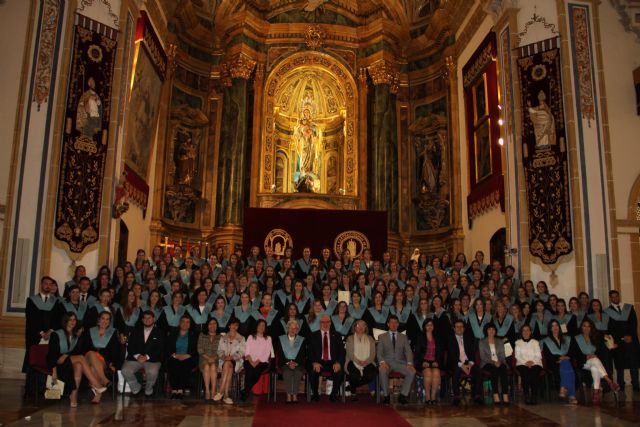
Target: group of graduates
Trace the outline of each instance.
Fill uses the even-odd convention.
[[[381,260],[373,260],[369,249],[356,259],[346,250],[338,260],[325,248],[317,259],[304,247],[301,258],[293,260],[291,249],[280,260],[254,246],[246,258],[240,251],[226,256],[221,249],[204,260],[195,246],[184,258],[180,247],[164,255],[158,245],[149,257],[140,249],[134,262],[110,269],[104,265],[94,279],[88,278],[84,266],[77,266],[74,276],[60,289],[53,278],[42,277],[39,292],[28,298],[26,306],[26,350],[37,344],[48,344],[48,362],[54,381],[62,379],[72,407],[77,405],[81,379],[86,378],[96,404],[119,372],[134,394],[152,395],[161,370],[167,372],[172,398],[180,399],[191,388],[198,369],[202,374],[205,400],[234,404],[230,391],[234,373],[243,372],[244,384],[240,398],[246,399],[262,374],[274,368],[284,377],[287,402],[296,402],[301,377],[308,374],[314,401],[319,399],[318,386],[321,375],[332,380],[331,401],[337,400],[342,381],[347,380],[354,399],[358,387],[368,384],[372,392],[378,379],[384,403],[389,401],[389,373],[396,372],[404,379],[398,402],[406,403],[416,375],[420,376],[426,404],[435,404],[442,398],[441,377],[451,376],[453,403],[458,404],[466,384],[479,405],[489,391],[495,404],[509,403],[511,375],[519,376],[525,403],[536,404],[538,379],[543,372],[552,377],[562,399],[576,404],[576,386],[583,381],[593,385],[593,404],[600,404],[603,390],[617,392],[624,386],[624,370],[630,370],[633,391],[640,391],[638,372],[640,352],[634,306],[621,303],[618,291],[611,290],[607,306],[583,292],[567,301],[549,293],[545,282],[519,281],[512,266],[503,267],[498,260],[485,265],[483,252],[478,251],[469,264],[464,254],[427,257],[424,253],[394,261],[386,251]],[[24,370],[31,375],[26,354]],[[611,379],[614,365],[618,381]]]

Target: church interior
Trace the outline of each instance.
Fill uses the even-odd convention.
[[[630,313],[640,309],[640,163],[635,156],[640,130],[640,1],[631,0],[0,0],[0,143],[4,148],[0,164],[0,375],[10,386],[0,391],[0,424],[25,426],[32,420],[48,425],[159,425],[288,425],[277,417],[287,412],[294,423],[335,411],[344,421],[358,405],[369,425],[510,425],[526,420],[537,425],[636,425],[640,420],[640,392],[635,394],[640,356],[636,322],[634,348],[627,394],[606,393],[599,409],[586,396],[577,407],[558,404],[553,393],[539,406],[422,406],[386,407],[367,402],[288,406],[262,398],[254,405],[212,406],[193,401],[138,400],[107,391],[101,405],[90,406],[82,396],[76,412],[69,412],[68,401],[23,400],[28,298],[39,293],[45,275],[57,283],[61,300],[83,275],[92,280],[96,302],[104,270],[111,286],[118,268],[145,287],[149,268],[160,285],[159,261],[176,266],[186,286],[195,282],[186,258],[199,270],[206,264],[213,283],[232,257],[248,269],[257,261],[284,276],[287,259],[295,271],[300,260],[330,258],[342,266],[337,279],[364,273],[372,286],[380,280],[423,283],[431,304],[430,276],[441,289],[450,275],[476,260],[484,278],[476,284],[472,269],[465,270],[479,295],[495,302],[509,265],[514,299],[518,284],[543,282],[551,295],[567,301],[584,293],[604,310],[615,290]],[[487,287],[495,264],[499,281]],[[368,262],[381,261],[380,276]],[[610,347],[618,373],[618,351]],[[610,324],[607,337],[619,332]]]

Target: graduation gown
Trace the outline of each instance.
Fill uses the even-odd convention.
[[[25,315],[25,339],[26,349],[22,372],[25,373],[28,371],[28,352],[31,346],[39,343],[41,339],[40,332],[45,332],[51,330],[57,330],[60,326],[60,311],[57,298],[53,296],[48,296],[46,304],[39,293],[28,298],[26,302]]]
[[[120,369],[124,359],[124,347],[120,344],[118,331],[112,327],[107,328],[102,338],[99,334],[99,328],[95,326],[84,332],[82,336],[85,341],[83,346],[86,351],[97,351],[104,359],[106,367],[113,365],[116,369]]]
[[[58,378],[65,383],[63,394],[67,395],[76,388],[74,377],[73,367],[69,356],[67,357],[62,364],[57,364],[58,358],[64,354],[70,355],[79,355],[84,354],[81,343],[81,339],[74,335],[69,339],[61,328],[51,334],[48,347],[47,360],[47,366],[51,369],[56,368]]]

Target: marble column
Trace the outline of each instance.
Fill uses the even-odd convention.
[[[388,225],[389,231],[398,231],[398,148],[396,102],[396,94],[398,86],[398,73],[392,64],[384,60],[376,63],[368,68],[374,84],[372,96],[372,101],[369,105],[370,131],[369,135],[368,188],[368,208],[374,210],[385,210],[388,214]]]
[[[250,159],[246,158],[248,140],[249,116],[248,106],[249,88],[248,80],[255,66],[256,62],[245,56],[241,55],[233,59],[226,64],[226,74],[224,81],[222,123],[218,162],[218,176],[216,204],[216,218],[215,223],[217,227],[228,225],[237,225],[242,224],[245,193],[249,189],[245,187],[246,164]]]

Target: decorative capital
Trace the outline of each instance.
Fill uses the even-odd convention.
[[[319,25],[310,25],[307,29],[305,33],[305,42],[307,46],[311,49],[316,49],[322,47],[324,43],[325,37],[326,39],[326,34]]]
[[[256,61],[245,54],[241,53],[232,57],[224,63],[222,72],[224,85],[230,86],[230,80],[238,78],[248,80],[256,65]]]
[[[388,60],[381,59],[367,68],[375,86],[383,84],[389,85],[392,93],[397,93],[399,86],[399,73],[395,64]]]
[[[367,68],[363,67],[359,69],[358,78],[361,85],[366,85],[367,83]]]

